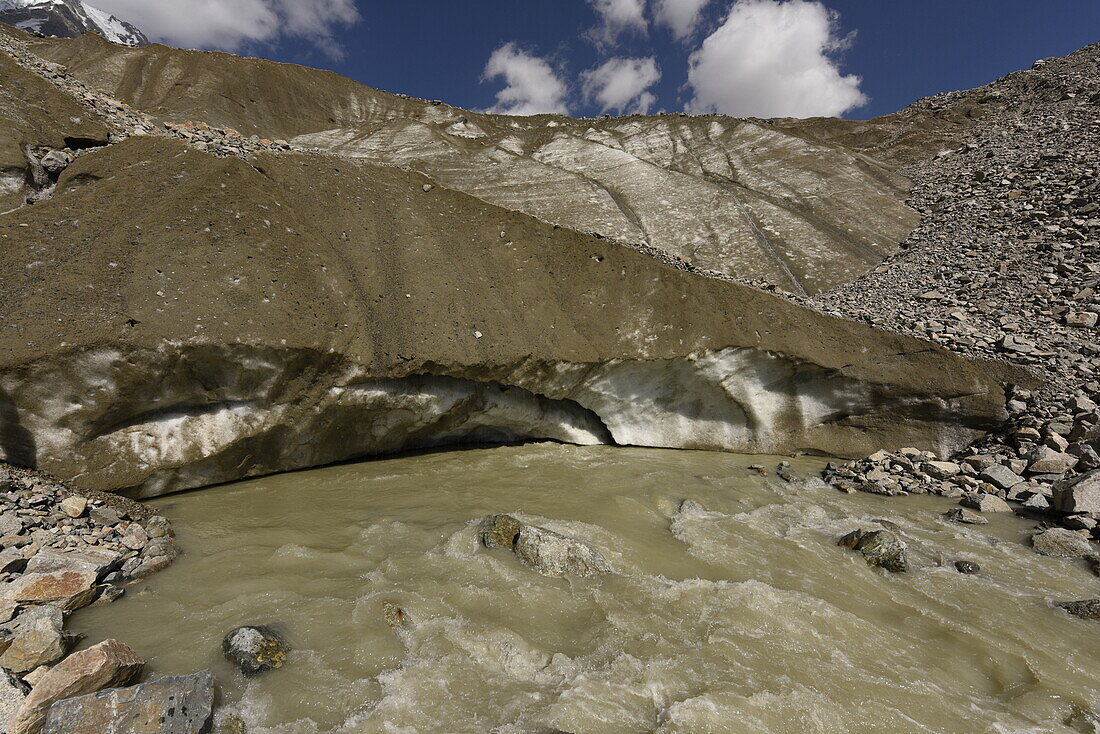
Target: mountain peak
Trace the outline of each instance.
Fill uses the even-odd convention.
[[[79,0],[0,0],[0,21],[30,32],[59,37],[75,37],[89,31],[96,32],[108,40],[122,45],[137,46],[149,44],[149,40],[142,32],[130,24]]]

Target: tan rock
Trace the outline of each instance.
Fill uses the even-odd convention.
[[[4,592],[7,599],[22,603],[37,604],[52,604],[64,610],[74,610],[89,605],[94,600],[97,573],[84,571],[57,571],[48,573],[29,573],[22,576],[7,587]]]
[[[60,506],[61,510],[67,515],[73,518],[78,518],[83,515],[87,507],[88,502],[86,498],[78,496],[70,496],[61,501]]]
[[[23,611],[6,627],[14,633],[7,648],[0,656],[0,666],[20,674],[54,662],[63,657],[70,644],[70,639],[63,631],[64,616],[60,608],[49,605],[32,607]]]
[[[9,727],[7,734],[36,734],[44,723],[48,709],[54,703],[60,700],[92,693],[107,688],[123,686],[131,682],[142,670],[144,662],[131,648],[116,640],[110,639],[74,654],[59,663],[43,675],[23,704]]]

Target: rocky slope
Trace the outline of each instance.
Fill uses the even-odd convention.
[[[5,337],[0,344],[0,452],[12,462],[35,465],[94,489],[120,489],[143,496],[377,453],[460,441],[534,438],[762,452],[813,450],[853,456],[886,441],[951,451],[999,424],[1005,414],[1001,382],[1027,379],[1000,366],[969,363],[934,345],[819,314],[775,295],[701,272],[655,248],[593,236],[483,201],[412,171],[260,139],[203,123],[168,127],[93,88],[32,52],[66,47],[9,33],[0,39],[21,72],[47,82],[110,128],[111,146],[84,150],[57,171],[53,195],[0,218],[0,289]]]
[[[97,33],[110,42],[130,46],[148,45],[148,40],[143,33],[130,24],[79,0],[0,0],[0,21],[24,30],[43,35],[66,38],[77,37],[87,32]]]

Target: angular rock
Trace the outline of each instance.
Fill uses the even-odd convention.
[[[159,678],[130,688],[115,688],[59,701],[50,707],[41,734],[206,734],[213,723],[214,678],[210,670],[191,675]]]
[[[0,732],[7,732],[9,724],[22,705],[29,690],[28,686],[21,681],[15,676],[4,670],[0,670]]]
[[[1027,468],[1029,472],[1040,474],[1062,474],[1072,468],[1078,461],[1077,457],[1053,450],[1046,446],[1038,446],[1029,453],[1027,458],[1029,463]]]
[[[979,565],[976,563],[968,561],[955,561],[954,566],[959,573],[966,574],[968,575],[977,573],[981,570]]]
[[[1006,466],[995,464],[981,471],[979,475],[980,478],[1001,489],[1008,489],[1025,480]]]
[[[959,465],[953,462],[933,461],[927,461],[922,466],[924,472],[934,479],[944,481],[959,474],[961,470]]]
[[[1087,557],[1096,552],[1096,548],[1085,538],[1077,532],[1063,528],[1051,528],[1034,534],[1031,539],[1034,550],[1040,554],[1055,557]]]
[[[1100,513],[1100,470],[1094,470],[1076,477],[1056,482],[1053,487],[1053,504],[1058,511],[1069,513]]]
[[[1006,501],[995,495],[980,493],[967,494],[960,500],[960,504],[980,511],[984,513],[991,513],[1012,512],[1012,509]]]
[[[289,646],[283,637],[276,631],[267,625],[255,625],[239,627],[229,632],[223,640],[222,647],[224,656],[236,665],[246,677],[252,677],[264,672],[282,667],[289,651]]]
[[[949,520],[956,522],[967,524],[988,524],[989,520],[981,515],[970,510],[959,507],[948,511],[944,516]]]
[[[43,548],[29,561],[26,573],[51,573],[63,571],[75,571],[95,574],[99,576],[117,568],[121,559],[119,553],[105,548],[86,547],[78,550],[61,550],[53,548]]]
[[[90,604],[94,599],[97,574],[83,571],[56,571],[48,573],[26,573],[10,584],[3,591],[6,598],[16,602],[34,604],[49,604],[57,606],[64,610],[74,610]]]
[[[64,499],[60,504],[61,510],[67,515],[72,518],[80,518],[84,513],[88,503],[86,498],[78,496],[71,496]]]
[[[596,549],[582,541],[562,535],[547,529],[530,525],[523,525],[520,530],[514,550],[520,561],[542,575],[554,577],[569,576],[589,577],[613,573],[611,567]]]
[[[11,643],[0,657],[0,667],[19,673],[25,673],[44,665],[52,664],[63,657],[71,645],[71,638],[63,632],[64,616],[60,608],[48,605],[30,607],[23,611],[11,622],[4,626],[14,634]]]
[[[117,640],[109,639],[92,647],[73,654],[53,667],[42,677],[26,699],[9,728],[8,734],[35,734],[40,731],[50,707],[58,701],[129,683],[141,672],[145,662],[131,649]]]
[[[838,541],[838,545],[858,551],[863,555],[869,565],[878,566],[895,573],[909,571],[909,564],[905,544],[898,536],[887,530],[868,531],[856,530],[843,537]]]

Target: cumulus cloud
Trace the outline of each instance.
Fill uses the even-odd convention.
[[[308,39],[330,55],[340,56],[341,50],[332,35],[339,26],[354,24],[361,19],[353,0],[95,0],[95,6],[135,25],[153,39],[184,47],[209,48],[236,51],[251,44],[276,42],[283,37],[298,37]]]
[[[487,81],[502,77],[507,86],[496,94],[497,103],[488,112],[516,115],[531,115],[545,113],[569,114],[566,99],[568,91],[567,86],[546,60],[518,48],[515,43],[507,43],[496,50],[491,56],[484,70],[483,80]]]
[[[701,20],[701,12],[711,0],[657,0],[655,15],[655,23],[667,27],[677,40],[682,40],[692,35]]]
[[[599,16],[601,21],[600,25],[591,32],[590,38],[600,45],[614,45],[622,33],[629,32],[645,35],[648,30],[648,23],[645,17],[646,0],[587,0]]]
[[[583,89],[586,99],[598,102],[604,112],[612,110],[618,113],[625,111],[630,113],[647,114],[656,101],[656,97],[648,89],[660,80],[661,73],[654,58],[612,58],[597,68],[586,71],[582,75]]]
[[[693,112],[719,112],[737,116],[782,117],[836,116],[866,103],[868,98],[860,91],[861,78],[853,75],[841,75],[832,55],[845,47],[847,40],[837,36],[837,15],[820,3],[806,0],[737,0],[723,24],[691,55],[689,62],[689,85],[695,94],[687,109]]]

